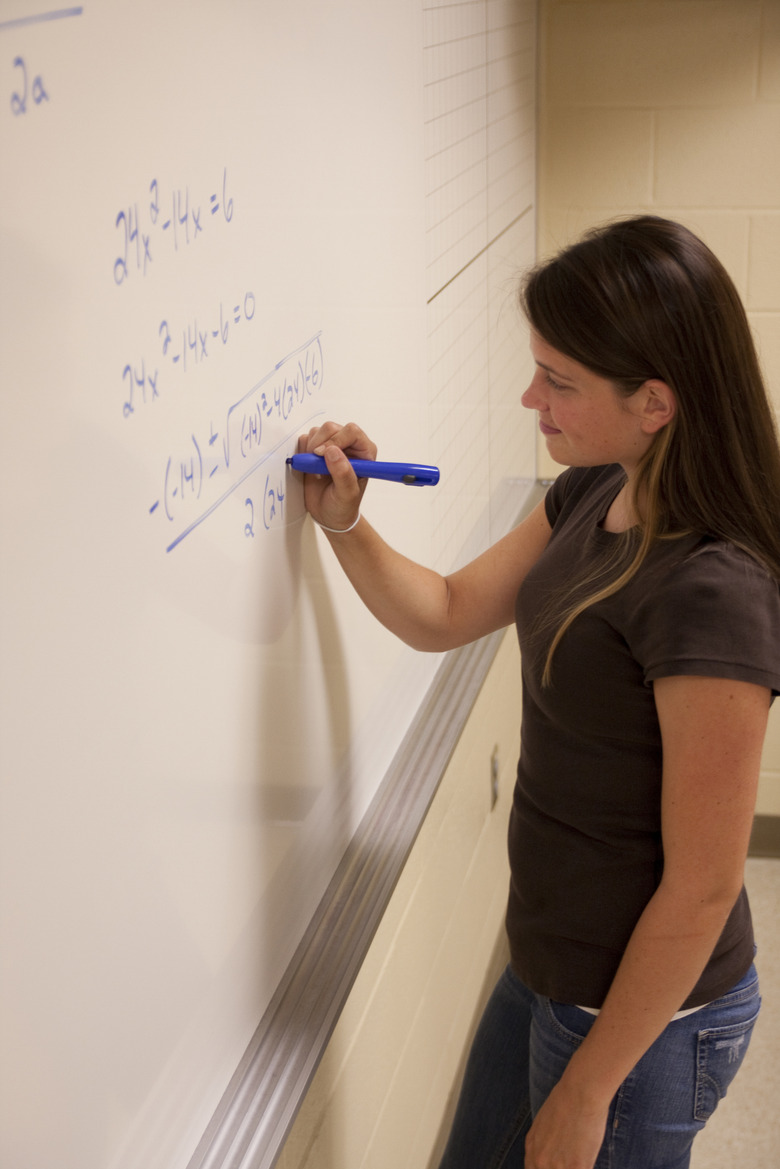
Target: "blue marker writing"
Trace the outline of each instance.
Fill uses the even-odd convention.
[[[419,486],[438,484],[440,471],[437,467],[407,463],[352,459],[350,463],[358,478],[373,478]],[[324,457],[304,453],[294,455],[286,460],[294,470],[307,474],[329,475]]]

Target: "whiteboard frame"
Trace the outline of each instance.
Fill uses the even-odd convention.
[[[506,631],[502,630],[469,645],[447,653],[370,806],[353,837],[286,972],[186,1169],[273,1169],[321,1059],[453,753]],[[544,484],[526,480],[524,498],[515,522],[520,522],[544,496]]]

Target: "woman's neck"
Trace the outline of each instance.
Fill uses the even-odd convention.
[[[602,526],[608,532],[616,534],[626,531],[640,524],[641,517],[637,510],[634,498],[634,489],[630,474],[613,500],[604,518]]]

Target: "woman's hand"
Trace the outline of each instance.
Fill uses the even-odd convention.
[[[593,1169],[604,1140],[608,1111],[572,1097],[563,1078],[552,1091],[538,1113],[526,1138],[525,1169]]]
[[[299,437],[297,453],[311,453],[324,456],[330,476],[305,475],[304,480],[304,499],[307,509],[317,522],[332,530],[347,530],[358,517],[360,505],[368,480],[356,478],[348,458],[376,459],[377,447],[354,422],[343,426],[333,422],[328,422]]]

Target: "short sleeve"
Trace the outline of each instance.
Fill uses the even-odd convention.
[[[564,512],[570,511],[576,504],[599,480],[605,478],[605,471],[615,473],[613,468],[598,467],[592,468],[581,468],[571,467],[560,474],[549,488],[545,497],[545,510],[548,521],[553,528]]]
[[[558,476],[549,488],[545,496],[545,511],[550,526],[554,527],[566,498],[567,490],[572,474],[572,469],[568,469]]]
[[[686,674],[731,678],[766,686],[775,694],[780,693],[780,589],[777,581],[748,555],[725,543],[713,541],[702,546],[653,582],[632,622],[632,651],[643,668],[646,683],[665,676]]]

